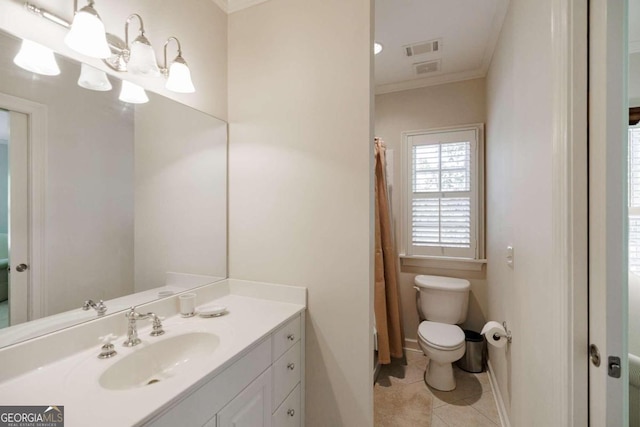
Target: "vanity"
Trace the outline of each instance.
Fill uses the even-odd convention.
[[[218,426],[300,426],[304,424],[304,368],[306,288],[226,279],[192,290],[199,305],[213,302],[227,308],[226,315],[209,318],[198,317],[182,318],[178,311],[178,295],[135,307],[139,313],[152,312],[164,318],[162,322],[165,334],[150,337],[151,322],[139,320],[138,335],[143,342],[133,347],[122,346],[127,334],[127,319],[122,312],[14,345],[0,350],[0,402],[4,405],[64,405],[65,426]],[[113,342],[117,355],[106,359],[98,359],[102,345],[99,337],[109,334],[118,336]]]

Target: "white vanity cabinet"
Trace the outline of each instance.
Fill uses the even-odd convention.
[[[270,409],[271,397],[271,369],[269,368],[248,386],[218,413],[216,417],[218,427],[251,427],[256,426],[271,427],[271,413]]]
[[[267,337],[263,339],[241,358],[160,415],[144,425],[155,427],[195,426],[218,427],[298,427],[303,425],[304,369],[304,313],[297,315]]]

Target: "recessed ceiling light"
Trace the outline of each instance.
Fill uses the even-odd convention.
[[[383,49],[383,48],[382,44],[378,43],[379,42],[374,42],[374,54],[376,55],[380,53]]]

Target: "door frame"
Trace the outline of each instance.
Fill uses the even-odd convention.
[[[627,288],[628,284],[627,244],[627,182],[628,96],[625,76],[628,60],[627,26],[628,22],[627,1],[611,0],[590,0],[589,32],[590,36],[589,51],[590,56],[589,71],[589,275],[589,341],[599,348],[601,362],[599,367],[589,363],[589,403],[590,425],[595,426],[615,425],[624,426],[628,424],[628,378],[627,324],[628,320]],[[622,376],[617,379],[608,376],[608,356],[620,356]]]
[[[563,416],[559,425],[574,426],[584,426],[588,424],[588,362],[587,357],[588,343],[588,206],[588,131],[587,99],[588,93],[588,0],[552,0],[553,102],[552,225],[554,237],[552,275],[560,300],[556,306],[560,308],[556,322],[558,332],[553,348],[561,349],[558,359],[563,375],[552,389],[558,390],[558,413]]]
[[[47,160],[47,107],[42,104],[2,93],[0,93],[0,108],[25,114],[29,116],[28,125],[28,166],[29,192],[28,199],[30,216],[29,221],[29,258],[30,280],[28,292],[28,321],[46,316],[45,281],[46,262],[45,239],[46,235],[45,196],[45,185]]]

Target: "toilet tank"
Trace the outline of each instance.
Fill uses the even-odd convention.
[[[419,291],[418,306],[418,311],[426,320],[449,324],[459,324],[465,321],[467,316],[470,282],[464,279],[451,278],[438,276],[422,275],[418,275],[415,279],[415,284]]]

